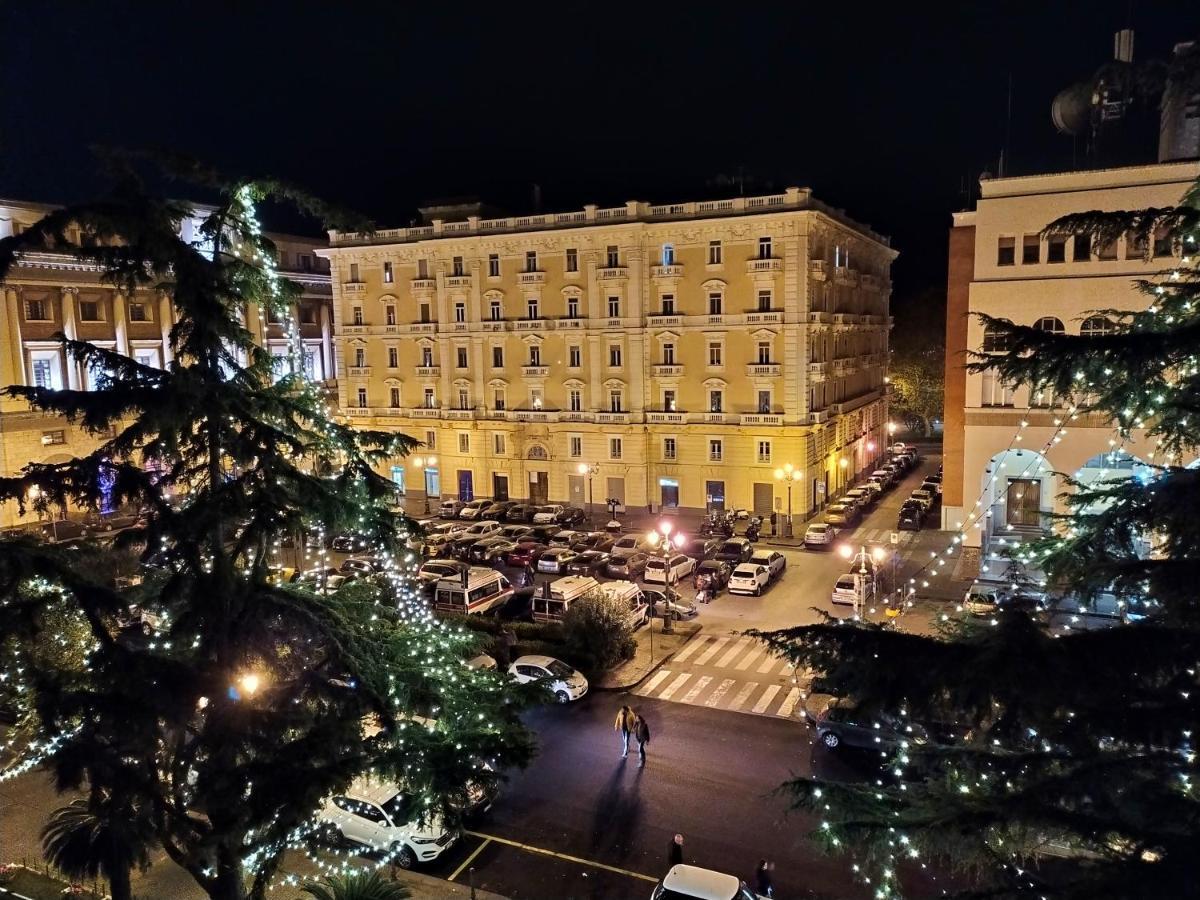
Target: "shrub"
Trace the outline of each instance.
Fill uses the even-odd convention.
[[[582,662],[586,659],[585,667],[597,671],[607,670],[619,662],[632,656],[635,645],[631,637],[632,630],[628,622],[628,605],[616,599],[596,592],[579,599],[570,606],[563,621],[564,642],[567,652]]]

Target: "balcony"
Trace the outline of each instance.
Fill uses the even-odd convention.
[[[482,323],[482,330],[485,332],[502,332],[507,329],[508,323],[502,320],[487,320]]]
[[[538,318],[539,319],[523,319],[513,322],[514,330],[518,332],[543,331],[551,330],[552,326],[547,320]]]
[[[440,377],[440,366],[418,366],[416,369],[416,375],[419,377],[429,377],[433,378]]]
[[[829,418],[829,414],[827,410],[820,410],[818,411],[810,411],[808,418],[810,424],[814,425],[827,423]]]
[[[579,411],[568,411],[559,414],[559,420],[563,422],[589,422],[593,421],[594,413]]]
[[[646,412],[646,421],[651,424],[684,424],[687,420],[687,413],[675,411],[664,411],[660,412]]]
[[[836,313],[832,316],[834,325],[843,327],[855,325],[857,322],[858,316],[854,314]]]
[[[683,266],[680,264],[673,264],[669,265],[656,265],[651,267],[651,274],[654,279],[680,279],[683,275]]]
[[[823,282],[828,280],[828,268],[827,263],[823,260],[810,260],[809,265],[809,275],[815,281]]]
[[[390,325],[378,326],[374,328],[372,333],[379,334],[395,334],[399,332],[401,327],[395,324],[388,324]]]
[[[625,280],[628,276],[628,269],[624,266],[610,266],[596,269],[598,281],[616,281]]]
[[[748,274],[768,274],[781,272],[783,267],[783,260],[778,258],[770,258],[766,259],[752,259],[747,261],[747,270]]]
[[[823,381],[829,377],[831,367],[829,362],[810,362],[808,365],[808,375],[811,380],[816,381]]]
[[[436,281],[431,278],[413,278],[410,283],[410,289],[414,294],[421,293],[432,293],[436,288]]]
[[[595,422],[603,424],[624,424],[629,422],[630,418],[630,413],[626,411],[620,412],[598,412],[595,416]]]
[[[349,298],[358,298],[365,297],[366,293],[366,283],[359,281],[357,282],[352,281],[343,283],[342,288],[343,295]]]
[[[476,411],[473,409],[447,409],[443,411],[443,418],[447,419],[462,420],[468,420],[476,418]]]
[[[832,323],[832,314],[822,311],[813,311],[809,313],[809,324],[814,325],[827,325]]]
[[[858,283],[858,273],[849,267],[839,266],[834,268],[834,281],[839,284],[846,286],[856,286]]]
[[[655,377],[673,377],[683,375],[683,366],[675,364],[657,364],[652,366],[652,372]]]
[[[784,418],[782,414],[771,414],[757,413],[755,414],[745,414],[741,416],[741,424],[747,425],[782,426]]]
[[[584,330],[586,321],[578,317],[566,317],[557,320],[556,327],[559,330]]]
[[[736,423],[737,419],[736,415],[723,412],[707,412],[702,414],[701,421],[706,424],[717,424]]]
[[[420,407],[414,408],[410,411],[410,416],[414,418],[433,419],[440,418],[442,412],[439,408],[433,407]]]
[[[446,277],[445,281],[447,289],[470,289],[473,278],[469,275],[463,274],[461,275],[450,275]]]
[[[746,375],[752,377],[778,377],[781,373],[781,364],[777,363],[757,363],[746,365]]]
[[[769,311],[761,310],[751,311],[746,313],[744,318],[746,325],[778,324],[782,324],[784,320],[784,313],[780,310],[773,310]]]
[[[549,372],[549,367],[544,365],[527,365],[521,367],[523,377],[536,377],[543,378],[548,376]]]
[[[350,366],[347,371],[348,377],[369,377],[371,374],[371,366]]]
[[[409,333],[436,333],[437,329],[437,322],[419,322],[411,323],[408,327]]]
[[[681,325],[683,317],[679,315],[671,314],[653,314],[647,316],[646,322],[649,327],[676,327]]]
[[[368,333],[369,326],[365,325],[343,325],[342,332],[345,335],[359,335]]]
[[[521,422],[554,422],[558,420],[558,411],[536,410],[513,410],[511,417],[514,421]]]
[[[544,271],[527,271],[518,273],[517,281],[519,286],[526,287],[540,286],[545,284],[546,276]]]

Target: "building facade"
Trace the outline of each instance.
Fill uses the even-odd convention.
[[[1064,512],[1062,472],[1088,484],[1130,473],[1148,453],[1136,434],[1131,442],[1118,440],[1111,422],[1101,416],[1068,416],[1070,401],[1003,384],[991,373],[967,374],[968,352],[1003,351],[997,336],[987,334],[976,312],[1060,333],[1099,334],[1113,327],[1101,310],[1145,308],[1147,298],[1135,290],[1134,279],[1157,278],[1178,263],[1178,250],[1162,237],[1145,247],[1125,237],[1101,248],[1082,236],[1047,240],[1038,233],[1051,222],[1070,213],[1174,206],[1200,175],[1200,164],[1191,161],[982,181],[977,209],[955,214],[949,240],[949,254],[943,500],[942,527],[967,530],[965,543],[995,550],[998,540],[1041,532],[1051,511]]]
[[[169,294],[149,291],[129,295],[101,281],[99,268],[59,252],[27,252],[0,285],[0,384],[88,390],[92,374],[66,356],[54,335],[59,333],[120,352],[150,366],[161,367],[172,361],[168,335],[174,323],[174,311]],[[312,379],[331,382],[335,375],[330,281],[327,262],[315,254],[319,240],[270,234],[279,252],[279,269],[304,289],[293,311],[305,348],[305,367]],[[55,463],[91,452],[102,440],[55,416],[31,410],[23,401],[0,397],[0,475],[13,475],[30,462]],[[42,204],[0,200],[0,238],[22,232],[53,208]],[[254,312],[246,323],[259,341],[280,357],[286,354],[285,326],[273,316],[264,324]],[[36,512],[21,518],[14,503],[0,505],[0,529],[37,522]],[[185,239],[195,222],[182,222]]]
[[[787,463],[802,473],[791,488],[795,514],[814,509],[878,456],[887,437],[884,393],[891,263],[896,255],[885,239],[814,199],[809,190],[792,188],[779,195],[656,206],[636,201],[614,208],[500,219],[433,216],[425,225],[360,234],[332,232],[325,255],[331,262],[339,405],[353,423],[411,434],[426,445],[415,458],[393,460],[389,475],[409,497],[486,497],[603,504],[607,499],[663,511],[733,508],[787,512],[787,490],[773,474]]]

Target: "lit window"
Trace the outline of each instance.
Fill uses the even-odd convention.
[[[573,248],[567,248],[565,254],[565,270],[568,272],[578,272],[578,258],[577,249]]]
[[[675,264],[675,255],[674,246],[668,243],[662,245],[661,252],[661,264],[664,266],[671,266]]]
[[[708,246],[708,265],[720,265],[722,262],[722,242],[719,240],[710,240]]]
[[[713,413],[719,413],[723,412],[723,390],[717,389],[709,390],[709,411]]]
[[[391,262],[383,262],[383,282],[389,284],[394,283],[394,277],[393,266]]]
[[[709,461],[719,462],[723,460],[723,441],[719,439],[709,439]]]
[[[385,321],[386,325],[393,326],[397,324],[396,315],[396,306],[388,304],[385,308]]]

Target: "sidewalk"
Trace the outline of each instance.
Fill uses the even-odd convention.
[[[696,620],[674,623],[674,634],[661,634],[662,620],[652,619],[649,626],[637,630],[634,634],[637,648],[633,657],[606,673],[596,686],[598,691],[623,691],[631,689],[663,665],[696,634],[704,627]],[[650,648],[653,641],[653,656]]]

